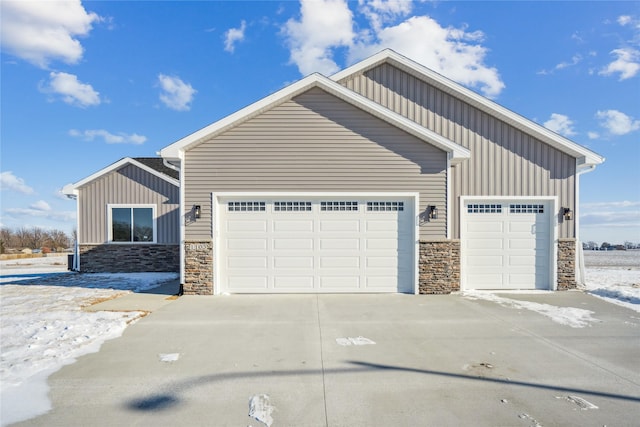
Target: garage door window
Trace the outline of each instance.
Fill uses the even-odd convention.
[[[358,202],[354,201],[321,201],[321,211],[358,211]]]
[[[289,212],[312,211],[312,203],[309,201],[275,201],[274,204],[274,211],[279,212]]]
[[[371,202],[367,202],[367,211],[374,211],[372,212],[381,211],[404,211],[404,202],[390,201],[383,201],[381,202],[375,201]]]
[[[467,207],[467,212],[473,214],[480,213],[478,214],[487,213],[502,213],[502,204],[469,204]]]
[[[514,214],[515,213],[544,213],[544,205],[540,204],[510,204],[510,213]]]
[[[244,201],[240,202],[228,202],[228,212],[240,212],[261,211],[266,211],[266,202],[248,201]]]

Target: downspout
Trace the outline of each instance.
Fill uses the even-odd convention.
[[[183,157],[183,152],[179,151],[179,160],[180,166],[175,165],[165,158],[163,158],[163,164],[167,167],[178,172],[179,172],[179,219],[180,223],[179,232],[179,250],[180,279],[181,294],[185,281],[185,224],[184,217],[185,219],[184,204],[185,199],[184,186],[184,171],[182,167]]]
[[[76,238],[74,244],[74,251],[73,256],[72,271],[80,272],[79,246],[80,226],[80,222],[79,193],[77,189],[73,189],[71,193],[64,193],[68,199],[75,200],[76,202]]]
[[[575,261],[576,269],[576,281],[577,285],[585,285],[585,270],[584,257],[582,243],[580,240],[579,229],[580,222],[579,221],[579,199],[580,175],[593,171],[596,167],[596,165],[582,165],[584,166],[577,165],[576,170],[576,192],[575,197],[576,213],[574,217],[575,234],[576,242],[576,257]]]

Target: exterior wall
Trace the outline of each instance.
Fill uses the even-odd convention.
[[[187,211],[194,205],[202,205],[202,217],[186,224],[186,241],[212,241],[211,193],[237,191],[251,192],[298,191],[320,192],[395,191],[420,192],[420,210],[425,210],[427,205],[436,205],[439,210],[439,219],[425,223],[420,229],[421,239],[441,239],[446,237],[446,153],[437,148],[318,89],[313,89],[305,93],[190,149],[185,154],[184,168],[185,206]]]
[[[157,244],[179,244],[179,189],[168,182],[133,165],[127,165],[88,183],[80,189],[78,200],[79,206],[79,244],[106,244],[108,239],[107,204],[156,204],[157,226]]]
[[[187,241],[185,244],[185,252],[184,256],[185,262],[185,282],[183,285],[183,293],[186,295],[213,295],[213,246],[210,241]]]
[[[576,213],[575,198],[575,159],[470,105],[453,96],[388,64],[383,64],[362,74],[349,77],[340,83],[348,88],[471,150],[471,159],[453,167],[451,192],[453,205],[452,220],[453,238],[459,238],[460,196],[545,196],[558,195],[560,207],[569,207]],[[574,221],[559,224],[559,237],[575,237]]]
[[[179,245],[145,244],[91,245],[81,244],[79,248],[81,264],[80,268],[82,272],[94,273],[147,272],[179,272]]]
[[[558,244],[558,257],[557,255],[558,262],[557,285],[557,290],[565,290],[577,288],[576,273],[576,247],[577,241],[574,239],[559,239]]]
[[[419,294],[447,294],[460,290],[460,240],[442,240],[440,241],[420,241],[419,248]]]

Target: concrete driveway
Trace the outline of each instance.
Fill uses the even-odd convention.
[[[504,295],[508,298],[592,310],[595,321],[583,328],[565,327],[538,313],[456,295],[438,296],[384,295],[319,295],[182,297],[165,305],[127,329],[123,337],[105,343],[99,353],[85,356],[49,378],[53,411],[17,425],[32,426],[472,426],[633,426],[640,421],[640,314],[575,291],[530,295]]]

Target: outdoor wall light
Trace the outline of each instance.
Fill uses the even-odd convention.
[[[433,205],[429,205],[427,208],[428,218],[430,220],[436,220],[438,217],[438,211],[437,207]]]
[[[573,213],[570,208],[563,208],[563,216],[565,220],[572,220],[573,218]]]
[[[194,215],[194,216],[196,219],[200,219],[201,217],[201,205],[194,205],[193,209]]]

